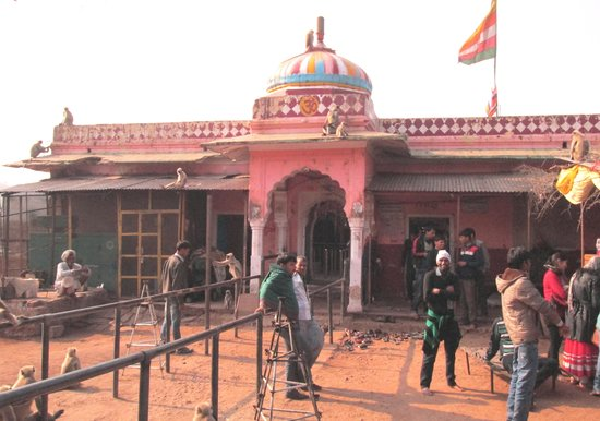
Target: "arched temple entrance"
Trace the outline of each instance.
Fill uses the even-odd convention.
[[[344,275],[344,261],[348,257],[350,233],[348,221],[343,208],[343,204],[338,201],[328,200],[314,205],[311,209],[309,215],[309,222],[305,229],[306,246],[304,252],[309,258],[311,278],[315,280],[325,280],[336,279]]]

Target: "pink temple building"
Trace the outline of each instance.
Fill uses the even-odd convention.
[[[550,168],[569,156],[568,148],[573,130],[582,131],[594,149],[600,147],[600,115],[522,116],[491,118],[377,118],[371,96],[373,85],[365,70],[324,45],[324,22],[320,19],[314,44],[281,63],[269,80],[265,95],[254,101],[251,121],[206,121],[138,124],[58,125],[54,130],[51,155],[19,161],[11,166],[51,172],[49,180],[17,186],[4,191],[4,259],[5,272],[14,276],[26,269],[45,271],[50,283],[61,250],[74,247],[80,260],[97,267],[95,278],[120,297],[139,295],[143,279],[158,283],[163,262],[181,237],[190,240],[197,249],[207,243],[245,262],[245,274],[262,274],[270,261],[264,257],[285,251],[308,255],[313,279],[330,280],[348,276],[348,312],[360,312],[373,303],[402,299],[407,294],[404,263],[405,241],[412,232],[429,223],[448,238],[454,251],[458,230],[472,226],[490,250],[493,274],[503,269],[507,248],[521,244],[532,247],[544,244],[576,253],[579,247],[578,208],[569,209],[565,201],[540,219],[536,217],[531,197],[536,174],[520,171],[520,167]],[[322,134],[326,117],[335,107],[346,128],[347,135]],[[597,209],[586,215],[588,231],[585,248],[595,249]],[[187,184],[180,189],[165,189],[165,185],[175,180],[178,166],[188,174]]]

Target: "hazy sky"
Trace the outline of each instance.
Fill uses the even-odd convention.
[[[325,15],[325,44],[344,57],[359,64],[372,78],[375,109],[379,117],[483,116],[493,83],[493,60],[468,66],[457,62],[458,50],[490,8],[490,0],[403,0],[391,1],[309,0],[298,2],[279,1],[131,0],[0,0],[0,67],[1,163],[27,158],[31,144],[40,139],[50,143],[53,126],[61,120],[63,106],[71,108],[76,124],[250,119],[253,100],[264,93],[269,75],[276,70],[280,61],[303,52],[305,33],[315,25],[317,15]],[[600,70],[598,62],[600,0],[498,0],[497,87],[502,115],[536,115],[600,113]],[[24,182],[36,177],[2,168],[0,183]]]

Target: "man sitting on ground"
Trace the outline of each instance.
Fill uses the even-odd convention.
[[[494,320],[492,327],[492,332],[490,338],[489,346],[483,358],[488,364],[494,357],[500,350],[500,360],[505,371],[512,376],[513,370],[514,344],[508,334],[504,320],[500,317]],[[550,358],[539,358],[538,361],[537,375],[535,388],[539,387],[546,379],[558,373],[558,362]]]

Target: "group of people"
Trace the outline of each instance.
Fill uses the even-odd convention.
[[[543,296],[529,278],[532,255],[521,246],[509,250],[507,257],[507,267],[495,280],[496,287],[502,297],[502,317],[494,321],[489,347],[483,358],[489,361],[500,351],[501,364],[511,376],[507,405],[507,420],[527,420],[534,389],[559,371],[560,348],[564,339],[561,369],[573,377],[573,383],[592,388],[591,395],[600,397],[600,361],[598,357],[598,332],[600,328],[600,254],[591,258],[584,268],[579,269],[567,284],[565,276],[567,257],[561,252],[554,253],[546,265]],[[429,308],[422,348],[423,355],[420,380],[421,392],[428,396],[434,395],[430,388],[434,363],[438,349],[443,341],[446,354],[446,380],[449,387],[462,390],[457,384],[454,369],[456,352],[461,336],[455,314],[455,308],[466,288],[460,285],[464,279],[458,266],[455,274],[450,268],[453,259],[447,251],[440,250],[436,252],[436,267],[423,275],[423,298]],[[547,358],[539,358],[538,343],[540,337],[539,320],[540,314],[550,330],[550,345]],[[465,236],[469,241],[460,240],[468,257],[463,269],[476,260],[470,258],[480,251],[474,247],[473,237],[463,230],[460,237]]]
[[[459,324],[471,327],[475,327],[478,315],[484,307],[484,275],[489,271],[490,263],[489,254],[484,243],[476,238],[476,231],[472,228],[466,228],[459,232],[458,239],[460,246],[457,252],[457,257],[455,273],[459,281],[456,286],[458,297],[456,318]],[[414,276],[412,283],[411,309],[415,312],[416,317],[419,318],[420,307],[426,303],[426,291],[424,287],[424,276],[436,267],[436,255],[441,251],[450,252],[445,237],[436,234],[435,228],[427,226],[421,229],[421,234],[412,240],[410,258],[410,263],[414,268]]]

